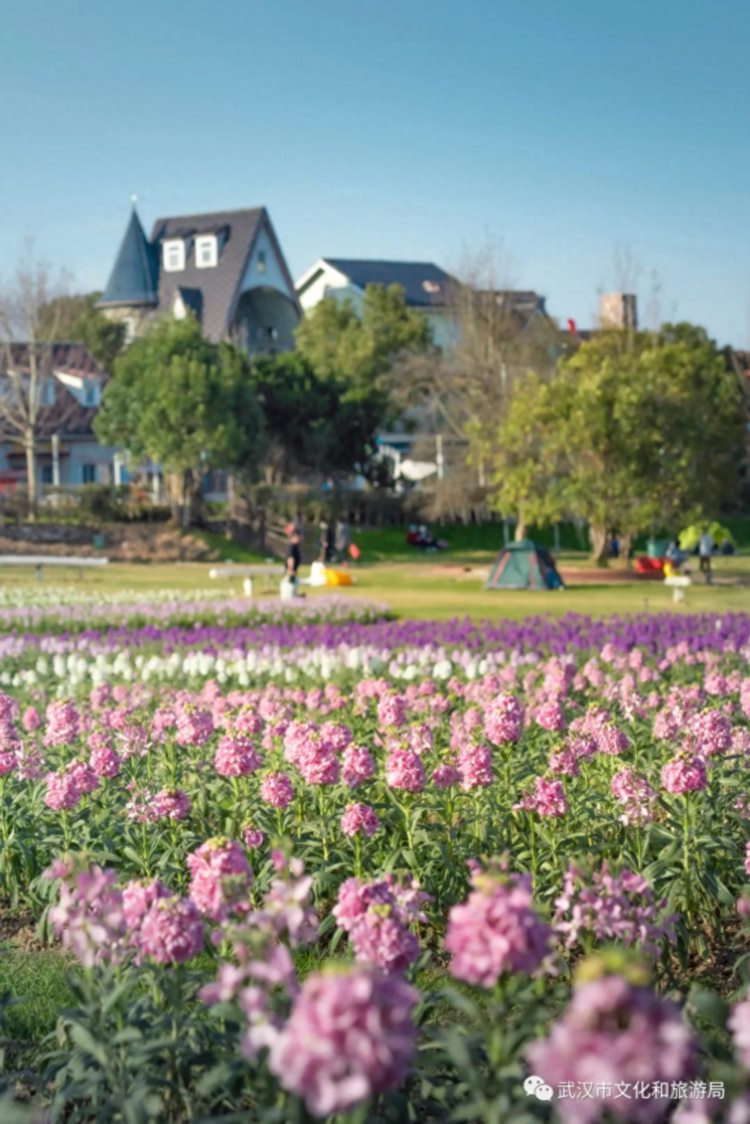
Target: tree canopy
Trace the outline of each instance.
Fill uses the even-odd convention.
[[[603,556],[608,531],[616,528],[625,539],[639,531],[673,527],[714,507],[737,486],[737,470],[744,439],[744,407],[735,376],[703,329],[686,324],[667,325],[657,334],[614,331],[600,333],[561,363],[557,374],[547,385],[530,376],[518,385],[506,420],[499,426],[493,463],[497,506],[502,510],[520,509],[527,519],[545,523],[568,512],[590,522],[596,555]]]
[[[55,338],[83,343],[91,355],[108,373],[112,372],[115,359],[121,352],[125,344],[125,324],[110,320],[95,306],[100,294],[95,292],[83,295],[62,295],[49,302],[41,311],[41,325],[49,331],[54,324]]]
[[[183,480],[183,508],[199,493],[201,476],[208,468],[221,468],[248,474],[255,472],[262,445],[264,423],[246,356],[227,343],[215,345],[203,339],[198,322],[190,317],[183,320],[161,319],[114,362],[114,377],[106,387],[94,428],[100,440],[125,447],[137,463],[149,458]]]

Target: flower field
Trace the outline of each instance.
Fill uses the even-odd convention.
[[[251,610],[217,599],[103,603],[84,622],[75,605],[5,605],[0,650],[0,886],[8,914],[33,915],[46,955],[65,959],[75,1003],[60,1011],[56,1031],[18,1061],[10,997],[2,1005],[6,1043],[0,1122],[295,1121],[533,1121],[750,1121],[750,999],[746,999],[750,922],[750,616],[736,615],[531,618],[493,623],[395,621],[377,606],[315,599],[296,617],[270,601]]]

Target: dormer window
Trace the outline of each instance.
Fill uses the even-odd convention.
[[[217,236],[214,233],[209,235],[204,235],[196,236],[195,241],[195,254],[196,266],[199,268],[209,268],[217,266],[218,256]]]
[[[266,261],[266,254],[264,250],[259,250],[257,257],[257,271],[260,273],[265,273],[267,268]]]
[[[441,289],[440,284],[430,280],[424,280],[422,283],[422,287],[425,292],[432,295],[440,293]]]
[[[99,387],[93,380],[87,380],[84,384],[84,401],[83,403],[85,407],[95,407],[99,405]]]
[[[185,242],[181,239],[164,240],[163,247],[163,264],[166,272],[175,272],[184,270],[185,266]]]

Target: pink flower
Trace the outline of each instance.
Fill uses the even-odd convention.
[[[685,1081],[696,1074],[696,1043],[693,1033],[683,1021],[675,1004],[658,998],[646,987],[636,986],[620,975],[610,975],[577,986],[569,1005],[546,1039],[534,1042],[527,1050],[530,1069],[555,1088],[564,1083],[597,1082],[603,1094],[596,1098],[576,1098],[555,1100],[556,1111],[563,1124],[590,1124],[601,1119],[605,1111],[629,1124],[652,1124],[665,1118],[667,1104],[651,1095],[652,1082]],[[631,1087],[631,1098],[618,1097],[616,1089],[624,1083]],[[635,1090],[636,1084],[645,1091],[639,1096]]]
[[[205,937],[204,925],[197,908],[192,901],[176,897],[159,897],[151,905],[141,923],[138,939],[140,951],[146,956],[163,965],[185,962],[193,958],[203,949]]]
[[[339,889],[338,902],[332,911],[339,926],[349,934],[358,960],[367,960],[377,964],[385,971],[402,973],[417,959],[419,952],[418,940],[408,927],[411,921],[422,919],[421,904],[426,895],[418,894],[415,900],[411,887],[404,889],[397,886],[392,877],[366,884],[355,878],[349,878]]]
[[[746,842],[745,863],[745,870],[748,875],[750,875],[750,841]]]
[[[215,838],[209,840],[187,857],[187,864],[191,874],[189,896],[203,914],[215,921],[223,921],[233,913],[244,913],[250,909],[249,895],[252,882],[252,872],[246,856],[240,844],[225,838]]]
[[[397,728],[403,726],[406,720],[406,699],[399,695],[385,695],[378,701],[377,718],[380,726],[388,728]]]
[[[214,733],[214,726],[212,717],[210,712],[194,706],[189,706],[177,713],[177,725],[176,738],[177,744],[184,746],[204,746]]]
[[[191,802],[187,794],[179,789],[163,789],[153,796],[151,808],[154,820],[164,819],[179,820],[185,819],[189,815],[191,808]]]
[[[118,774],[121,766],[121,762],[119,757],[112,747],[111,743],[106,736],[96,735],[89,740],[91,750],[89,765],[92,771],[99,777],[112,778]]]
[[[45,805],[56,811],[75,809],[80,801],[83,794],[77,783],[75,776],[65,772],[49,772],[45,779],[47,787],[44,798]]]
[[[365,748],[350,744],[344,751],[342,761],[342,780],[349,788],[353,788],[374,776],[376,769],[375,763],[369,751]]]
[[[265,837],[264,833],[249,823],[242,830],[243,840],[246,846],[251,850],[256,849],[263,844]]]
[[[431,782],[437,789],[445,789],[457,785],[461,778],[461,774],[458,768],[451,764],[444,764],[435,768],[432,774]]]
[[[537,776],[535,780],[534,789],[526,792],[519,803],[514,805],[514,809],[537,813],[542,816],[555,818],[563,816],[568,811],[568,805],[563,784],[559,781],[553,781]]]
[[[353,836],[361,833],[369,837],[375,833],[380,825],[379,820],[373,808],[367,804],[359,803],[353,803],[348,805],[340,820],[340,826],[343,833],[349,836]]]
[[[393,788],[411,792],[421,792],[425,786],[425,773],[420,757],[411,751],[403,748],[397,748],[392,750],[386,761],[386,781]]]
[[[657,797],[657,793],[645,778],[636,774],[631,767],[624,767],[613,776],[611,783],[611,789],[615,797],[623,807],[623,813],[619,818],[621,822],[627,825],[634,824],[643,826],[653,820],[653,810],[652,806]]]
[[[493,782],[493,770],[492,749],[486,745],[480,745],[466,744],[459,753],[458,768],[461,779],[461,788],[465,791],[470,791],[478,787],[489,787]]]
[[[574,777],[580,775],[580,769],[579,758],[571,748],[565,747],[559,751],[551,753],[548,761],[549,769],[552,773]]]
[[[87,967],[107,961],[118,961],[123,955],[126,926],[123,910],[122,894],[115,886],[117,872],[94,865],[89,869],[68,873],[68,868],[60,867],[56,871],[67,879],[61,883],[59,901],[50,909],[49,919],[53,929],[64,945]]]
[[[552,701],[543,704],[536,712],[534,716],[535,720],[539,726],[550,732],[560,732],[565,729],[565,717],[563,709],[559,702]]]
[[[746,999],[734,1005],[732,1012],[727,1024],[732,1034],[735,1053],[738,1060],[744,1069],[750,1070],[750,999]]]
[[[284,808],[294,799],[294,789],[289,777],[285,772],[269,772],[263,779],[260,786],[260,797],[267,803],[277,808]]]
[[[223,776],[232,777],[252,774],[261,766],[262,760],[250,741],[244,737],[235,737],[227,735],[221,738],[215,755],[214,766],[217,773]]]
[[[35,707],[29,705],[25,710],[21,720],[23,728],[26,732],[32,732],[38,729],[42,724],[41,718]]]
[[[566,948],[572,948],[581,941],[581,936],[591,934],[599,941],[610,941],[628,945],[640,945],[644,952],[657,957],[661,942],[672,935],[674,917],[665,915],[665,900],[657,901],[649,884],[642,875],[624,869],[619,875],[611,873],[606,862],[587,879],[572,862],[564,876],[563,892],[555,901],[556,912],[553,921],[555,932],[564,939]]]
[[[158,879],[150,880],[130,880],[122,890],[122,902],[124,918],[129,929],[134,933],[138,932],[149,908],[156,900],[170,897],[170,890]]]
[[[540,919],[533,907],[530,876],[508,873],[507,862],[496,863],[486,871],[480,868],[473,873],[471,880],[473,888],[466,902],[452,907],[449,913],[445,944],[452,957],[450,971],[455,978],[491,988],[506,971],[530,973],[539,967],[548,950],[550,930]]]
[[[667,762],[663,767],[661,773],[661,778],[664,788],[670,793],[683,795],[691,791],[703,790],[707,784],[707,773],[705,764],[700,758],[680,755]]]
[[[517,742],[521,736],[523,721],[523,713],[520,702],[512,695],[499,695],[487,708],[485,713],[484,732],[492,743],[499,746],[509,742]]]
[[[720,710],[705,710],[692,718],[689,724],[689,728],[695,739],[697,751],[704,756],[709,756],[729,750],[732,744],[732,726],[728,718]]]
[[[56,702],[49,705],[46,711],[46,729],[44,741],[46,746],[68,746],[77,740],[80,730],[80,721],[78,712],[74,702]]]
[[[316,972],[305,981],[286,1024],[271,1046],[268,1065],[285,1089],[302,1097],[309,1111],[321,1117],[346,1112],[375,1094],[397,1087],[405,1080],[416,1045],[416,1031],[411,1017],[419,994],[401,979],[386,976],[371,966],[356,965],[347,972]]]

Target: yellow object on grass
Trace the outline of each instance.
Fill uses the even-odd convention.
[[[326,569],[325,576],[327,586],[352,586],[352,579],[350,574],[344,571]]]

